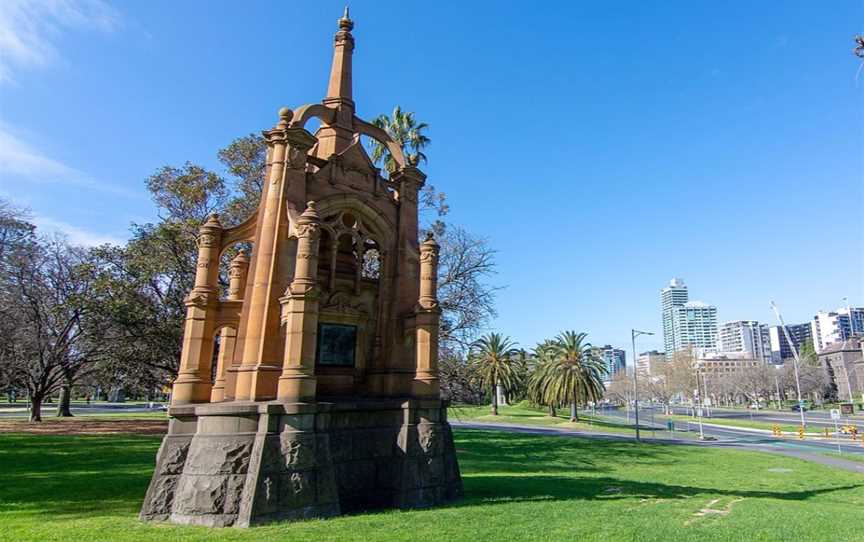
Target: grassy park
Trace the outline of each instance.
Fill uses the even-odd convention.
[[[270,525],[247,530],[199,528],[139,523],[137,516],[151,473],[160,435],[52,435],[16,433],[0,433],[0,464],[5,465],[0,478],[0,540],[267,540],[280,538],[300,540],[418,540],[435,538],[445,540],[579,539],[588,540],[860,540],[860,508],[864,503],[864,478],[803,461],[760,453],[625,441],[533,436],[490,431],[456,429],[456,444],[465,484],[465,498],[448,507],[431,510],[371,512],[331,519]]]

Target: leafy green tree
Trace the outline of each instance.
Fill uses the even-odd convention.
[[[602,397],[604,391],[603,378],[606,372],[605,364],[596,355],[589,344],[585,340],[588,334],[566,331],[558,335],[552,344],[543,349],[541,360],[532,376],[528,387],[533,391],[529,394],[544,404],[571,404],[571,421],[578,421],[578,404],[598,400]]]
[[[508,337],[493,332],[479,338],[473,343],[469,353],[469,358],[476,368],[477,375],[481,383],[491,394],[491,414],[498,416],[498,395],[497,390],[499,386],[506,390],[515,389],[519,381],[519,369],[517,359],[518,350],[514,342]]]

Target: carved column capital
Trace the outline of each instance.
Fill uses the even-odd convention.
[[[430,231],[424,241],[420,246],[420,296],[418,302],[418,311],[440,312],[437,296],[437,277],[440,247],[434,238],[433,234]]]

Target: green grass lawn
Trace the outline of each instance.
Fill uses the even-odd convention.
[[[549,416],[547,410],[533,407],[524,402],[513,405],[503,405],[499,407],[499,414],[495,416],[491,414],[489,405],[453,405],[448,410],[448,418],[452,421],[458,421],[542,426],[584,431],[623,434],[635,434],[633,427],[615,418],[591,415],[586,411],[579,411],[580,422],[569,422],[569,409],[559,409],[556,417]]]
[[[94,540],[129,541],[200,540],[317,540],[324,541],[507,540],[832,540],[862,540],[861,509],[864,504],[864,477],[791,458],[757,453],[685,446],[524,435],[457,429],[455,435],[467,496],[452,506],[422,511],[366,513],[325,520],[278,524],[245,530],[144,524],[136,517],[148,483],[160,437],[130,436],[59,436],[0,434],[0,541]]]

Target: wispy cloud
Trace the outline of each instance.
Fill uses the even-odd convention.
[[[120,25],[120,17],[116,10],[101,0],[1,0],[0,5],[0,83],[12,81],[15,69],[31,69],[46,66],[58,58],[55,42],[62,33],[70,29],[91,29],[103,32],[112,32]]]
[[[0,121],[0,181],[15,176],[42,183],[58,183],[75,185],[103,192],[130,197],[139,197],[141,193],[116,185],[100,182],[80,171],[46,155],[38,150],[35,146],[25,141]]]
[[[108,244],[121,245],[125,243],[124,239],[111,235],[98,233],[57,220],[48,217],[36,215],[32,219],[33,224],[36,225],[38,231],[45,234],[57,233],[65,236],[71,244],[88,247]]]
[[[16,175],[31,178],[54,178],[58,177],[66,179],[80,177],[84,177],[84,175],[70,167],[58,161],[45,156],[30,145],[14,135],[4,126],[0,124],[0,175]]]

